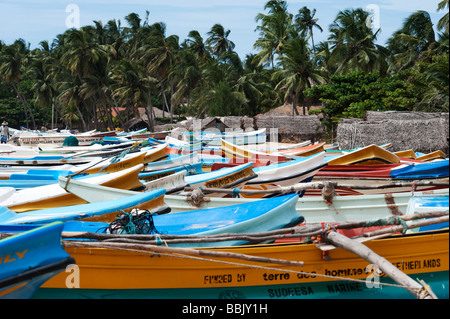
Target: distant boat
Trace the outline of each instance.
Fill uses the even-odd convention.
[[[183,137],[188,140],[199,141],[208,146],[220,146],[222,139],[230,143],[238,145],[258,144],[262,144],[266,143],[267,138],[266,129],[264,128],[259,130],[249,131],[225,132],[221,134],[207,131],[201,132],[186,132]]]

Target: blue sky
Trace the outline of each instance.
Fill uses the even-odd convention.
[[[253,52],[253,45],[258,36],[255,30],[257,25],[255,18],[258,13],[264,13],[264,6],[267,0],[124,0],[19,0],[0,0],[0,40],[9,45],[18,38],[22,38],[29,42],[32,48],[37,47],[40,41],[45,40],[51,42],[57,34],[63,33],[67,28],[66,21],[71,12],[66,12],[67,5],[74,4],[79,8],[79,18],[81,26],[93,24],[92,20],[99,20],[104,23],[112,19],[121,20],[123,26],[127,25],[124,18],[127,14],[134,12],[144,19],[146,10],[150,12],[149,23],[164,22],[167,26],[167,35],[174,34],[180,36],[180,42],[185,39],[190,30],[198,30],[206,40],[206,34],[216,22],[231,30],[229,38],[236,44],[236,50],[242,59],[249,53]],[[379,9],[379,17],[381,32],[378,38],[378,44],[384,44],[394,31],[400,28],[404,19],[412,13],[418,10],[424,10],[429,12],[435,25],[444,13],[436,11],[439,0],[362,0],[358,1],[344,0],[337,1],[329,0],[311,0],[307,1],[293,0],[287,0],[289,11],[295,15],[301,7],[306,6],[311,9],[316,8],[316,17],[324,32],[315,31],[315,43],[326,40],[328,35],[328,27],[340,10],[359,7],[364,8],[371,5]]]

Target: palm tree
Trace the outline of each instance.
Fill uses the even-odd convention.
[[[28,50],[23,40],[18,40],[9,46],[3,46],[0,52],[0,74],[6,83],[10,84],[22,104],[24,109],[26,125],[28,126],[28,114],[29,112],[32,122],[33,128],[36,129],[35,117],[27,99],[21,89],[20,83],[25,72],[28,58]]]
[[[442,0],[438,5],[438,11],[443,10],[445,10],[445,6],[447,8],[446,13],[438,22],[437,26],[439,30],[443,30],[448,33],[449,31],[449,0]]]
[[[312,62],[310,56],[310,52],[307,45],[306,39],[300,36],[296,36],[287,42],[283,53],[280,58],[280,63],[282,68],[274,73],[272,77],[280,79],[276,87],[277,90],[285,91],[285,101],[291,100],[292,104],[292,115],[299,115],[296,106],[299,99],[303,104],[303,114],[306,115],[305,105],[306,103],[303,91],[315,84],[325,83],[325,81],[317,67]]]
[[[293,15],[288,12],[286,1],[278,0],[270,0],[265,5],[264,9],[269,11],[267,15],[259,13],[256,17],[257,22],[261,21],[261,25],[257,26],[256,31],[259,31],[259,36],[254,45],[254,49],[258,49],[261,50],[257,53],[256,57],[259,61],[260,66],[269,63],[270,63],[273,70],[275,57],[282,52],[284,45],[288,38],[292,27],[292,23]]]
[[[435,34],[430,16],[427,11],[417,11],[405,19],[402,28],[395,32],[392,37],[388,39],[388,48],[392,53],[391,64],[390,66],[391,72],[396,72],[413,66],[416,62],[423,61],[431,62],[433,52],[439,45],[435,38]]]
[[[114,91],[114,94],[121,105],[126,105],[130,106],[134,114],[138,114],[138,108],[142,106],[145,110],[149,121],[150,130],[154,130],[153,121],[153,107],[151,99],[151,95],[150,86],[154,79],[148,76],[144,76],[145,70],[138,62],[125,59],[123,59],[117,66],[114,71],[114,78],[118,83],[117,87]]]
[[[449,57],[448,53],[444,55],[436,57],[436,61],[431,64],[426,71],[425,78],[428,84],[427,90],[424,95],[424,102],[431,107],[433,111],[448,112],[449,110]]]
[[[208,49],[202,38],[200,34],[197,30],[193,30],[189,32],[189,33],[186,40],[185,39],[185,44],[191,52],[193,52],[198,61],[203,62],[205,62],[210,58]]]
[[[165,85],[168,84],[171,92],[171,96],[173,96],[174,90],[174,83],[169,77],[169,75],[171,68],[174,64],[179,48],[179,38],[175,35],[165,36],[165,24],[161,23],[155,23],[151,28],[151,43],[143,47],[141,59],[142,63],[146,66],[149,75],[158,79],[159,81],[161,96],[166,107],[170,114],[173,121],[173,104],[169,105],[166,96]]]
[[[232,41],[228,39],[228,38],[232,30],[225,30],[221,24],[215,24],[207,34],[209,36],[206,41],[206,45],[208,45],[213,53],[219,58],[224,54],[229,51],[234,49],[235,45]]]
[[[302,34],[304,37],[308,32],[311,37],[313,52],[315,52],[315,49],[313,33],[313,29],[316,28],[322,32],[323,32],[323,30],[321,26],[317,23],[318,19],[319,18],[314,18],[316,11],[314,8],[312,12],[305,6],[300,9],[298,14],[295,17],[295,24],[298,26],[299,30]]]
[[[373,72],[379,72],[382,76],[387,71],[387,59],[389,52],[386,48],[375,43],[377,36],[380,31],[380,28],[374,33],[371,28],[367,26],[368,13],[360,8],[355,9],[350,9],[339,12],[336,18],[329,28],[330,33],[329,40],[331,47],[331,52],[329,60],[329,69],[336,68],[336,73],[339,74],[356,71]]]
[[[56,89],[54,81],[55,77],[55,61],[50,55],[48,50],[48,43],[41,43],[43,50],[36,50],[31,64],[27,72],[28,75],[34,80],[32,88],[35,98],[35,106],[43,108],[50,107],[52,108],[51,128],[55,128],[55,99],[57,95]]]

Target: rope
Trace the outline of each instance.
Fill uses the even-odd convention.
[[[405,234],[408,229],[408,226],[405,220],[397,216],[391,216],[391,217],[384,219],[380,219],[371,221],[367,221],[366,226],[365,224],[366,227],[377,226],[398,225],[400,225],[403,227],[402,234]]]

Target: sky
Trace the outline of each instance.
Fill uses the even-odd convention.
[[[51,43],[55,37],[70,28],[79,26],[92,25],[94,20],[100,21],[104,24],[113,19],[120,20],[123,27],[127,25],[124,17],[130,13],[135,12],[144,20],[147,9],[149,13],[149,23],[162,22],[166,24],[166,35],[178,35],[181,43],[191,30],[198,30],[205,40],[207,33],[215,23],[219,23],[226,29],[232,30],[228,38],[236,44],[235,50],[243,60],[247,54],[254,53],[253,45],[259,36],[255,30],[258,24],[255,19],[258,13],[267,13],[263,7],[269,0],[120,0],[0,0],[0,40],[9,45],[19,38],[25,39],[32,49],[38,47],[41,41],[46,40]],[[381,30],[378,37],[378,44],[384,45],[389,37],[402,26],[404,19],[417,10],[424,10],[429,13],[435,26],[443,15],[443,11],[437,13],[437,7],[440,0],[362,0],[358,1],[348,0],[311,0],[307,1],[293,0],[286,0],[289,12],[295,15],[303,5],[317,10],[315,16],[324,31],[315,30],[314,37],[315,43],[326,40],[328,36],[328,28],[335,18],[339,11],[352,8],[361,8],[371,10]]]

